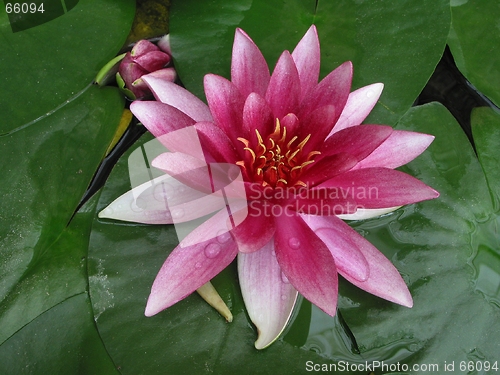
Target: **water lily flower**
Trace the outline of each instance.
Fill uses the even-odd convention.
[[[320,66],[320,46],[316,28],[312,25],[292,53],[284,50],[271,75],[262,53],[248,35],[240,29],[236,30],[232,54],[231,80],[212,74],[205,75],[204,85],[208,106],[186,90],[168,81],[149,76],[143,78],[158,101],[133,101],[131,111],[158,138],[192,126],[197,130],[206,162],[234,164],[240,168],[246,191],[246,218],[238,225],[200,242],[207,233],[219,233],[220,228],[227,227],[227,216],[217,213],[188,235],[168,257],[154,281],[145,311],[146,316],[154,315],[181,300],[210,280],[237,258],[240,285],[247,311],[258,332],[255,348],[265,348],[278,338],[290,318],[299,293],[329,315],[334,316],[337,308],[338,274],[365,291],[403,306],[412,307],[412,297],[399,272],[387,258],[343,220],[369,218],[393,211],[401,206],[438,197],[439,193],[416,178],[394,169],[419,156],[432,142],[434,136],[407,131],[394,130],[389,126],[362,123],[379,99],[383,86],[380,82],[350,92],[353,70],[351,62],[343,63],[318,83]],[[132,212],[123,201],[134,199],[129,191],[100,216],[123,220],[162,224],[173,222],[168,208],[157,206],[154,212]],[[179,141],[173,152],[160,155],[153,162],[153,166],[173,176],[183,175],[197,163],[188,146]],[[194,173],[191,178],[194,186],[198,178]],[[181,181],[189,186],[189,177]],[[188,219],[197,218],[195,212]]]
[[[117,80],[128,90],[128,94],[134,99],[139,99],[151,95],[151,91],[141,77],[148,74],[152,74],[157,77],[169,81],[175,81],[176,77],[176,73],[174,67],[167,67],[171,61],[171,55],[168,35],[166,35],[156,45],[147,40],[141,40],[136,43],[130,52],[128,52],[120,63],[117,75]]]

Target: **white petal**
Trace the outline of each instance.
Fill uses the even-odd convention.
[[[372,218],[380,216],[394,211],[400,208],[402,206],[393,207],[376,209],[357,209],[356,213],[350,214],[341,214],[336,216],[343,220],[363,220]]]
[[[146,182],[136,187],[117,198],[103,210],[98,215],[99,218],[103,218],[119,220],[123,221],[149,224],[170,224],[183,221],[181,217],[177,218],[173,218],[169,207],[181,206],[187,202],[191,202],[204,196],[205,194],[197,190],[193,189],[168,175],[163,175],[152,180]]]
[[[291,317],[293,309],[297,299],[298,293],[282,273],[275,256],[274,249],[274,238],[260,250],[252,253],[238,253],[238,271],[241,288],[246,308],[251,319],[258,331],[258,338],[254,345],[258,349],[263,349],[269,346],[278,338],[285,328]]]
[[[376,83],[358,89],[350,93],[346,104],[340,117],[330,135],[338,131],[348,127],[360,125],[369,114],[377,102],[383,90],[384,86],[382,83]]]

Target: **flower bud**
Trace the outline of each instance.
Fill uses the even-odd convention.
[[[141,40],[137,42],[131,51],[127,53],[121,62],[119,68],[117,75],[117,80],[120,86],[131,99],[140,99],[145,97],[151,95],[151,92],[141,78],[144,75],[152,73],[156,76],[169,81],[174,81],[176,77],[175,69],[171,67],[166,67],[171,63],[170,48],[168,38],[164,37],[160,41],[158,46],[146,40]]]

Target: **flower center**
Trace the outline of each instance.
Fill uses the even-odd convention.
[[[245,156],[244,160],[236,162],[243,167],[254,182],[260,182],[263,186],[278,187],[307,186],[299,178],[305,167],[313,163],[313,156],[321,153],[317,151],[311,151],[306,156],[302,150],[312,135],[308,135],[299,143],[297,135],[288,140],[286,127],[282,126],[277,118],[274,132],[269,135],[264,139],[256,128],[255,130],[257,138],[257,144],[251,148],[250,143],[247,139],[239,137],[238,140],[244,144]]]

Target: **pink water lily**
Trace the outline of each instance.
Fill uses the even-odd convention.
[[[385,256],[342,220],[371,218],[394,210],[401,206],[438,197],[437,192],[417,179],[394,169],[419,156],[434,139],[431,135],[393,129],[389,126],[369,124],[361,125],[380,97],[384,85],[377,83],[350,92],[353,69],[350,61],[342,64],[318,83],[320,66],[320,49],[316,28],[312,25],[291,54],[284,50],[271,75],[262,53],[245,32],[236,29],[232,57],[231,80],[212,74],[205,75],[204,84],[208,106],[189,92],[173,83],[151,76],[142,77],[158,101],[136,101],[130,106],[134,115],[157,137],[191,126],[196,128],[203,147],[204,156],[208,162],[234,164],[240,168],[246,189],[248,215],[237,227],[198,244],[196,239],[227,224],[225,216],[218,213],[206,221],[185,239],[191,246],[179,246],[169,255],[155,279],[146,308],[146,316],[154,315],[181,300],[210,280],[237,258],[240,284],[248,314],[258,330],[257,349],[265,348],[278,338],[289,320],[299,293],[332,317],[337,313],[338,274],[363,290],[392,302],[409,307],[413,304],[409,290],[397,270]],[[173,223],[167,208],[159,208],[153,215],[122,209],[115,205],[112,215],[101,215],[123,220],[162,224]],[[194,158],[179,151],[156,158],[152,165],[172,175],[182,175],[187,167],[182,161]],[[216,247],[218,251],[208,257],[207,248]]]

